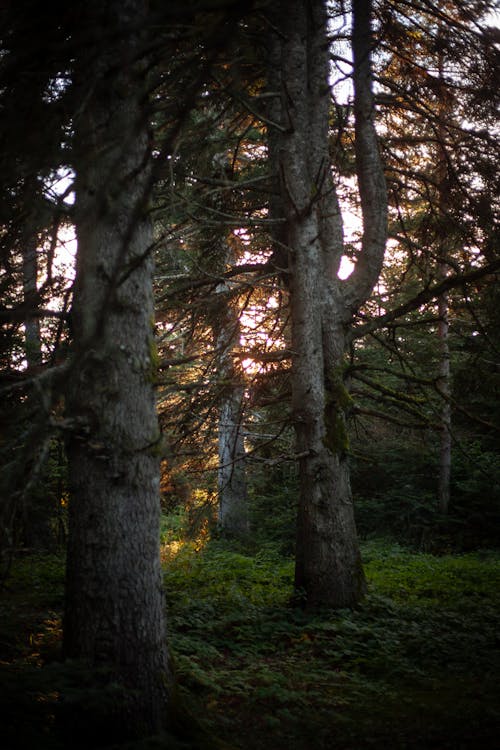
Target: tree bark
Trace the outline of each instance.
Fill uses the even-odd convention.
[[[235,253],[227,234],[227,228],[223,226],[212,229],[204,228],[203,237],[204,261],[210,273],[221,279],[216,288],[212,306],[208,313],[214,339],[216,372],[220,385],[218,403],[218,526],[222,534],[241,539],[249,535],[249,520],[244,437],[242,429],[243,407],[245,388],[240,367],[235,361],[234,355],[240,348],[240,312],[231,292],[231,282],[222,278],[229,266],[233,266],[236,260]],[[229,167],[226,154],[222,151],[213,157],[215,179],[227,179],[228,175],[225,170]],[[232,208],[229,195],[209,197],[211,207],[217,210],[230,212]]]
[[[226,284],[220,284],[218,290],[221,299],[218,308],[218,321],[215,326],[216,344],[218,363],[218,376],[222,383],[219,401],[218,451],[219,457],[218,480],[219,504],[219,527],[223,533],[238,538],[244,538],[249,532],[248,504],[244,438],[242,430],[242,423],[244,388],[232,356],[239,347],[239,336],[240,330],[237,310],[232,307],[231,302],[227,297],[228,291]]]
[[[438,489],[438,506],[440,514],[445,517],[448,513],[450,500],[452,445],[451,429],[452,425],[451,400],[451,378],[449,332],[449,302],[447,292],[443,292],[437,299],[439,320],[438,325],[439,359],[439,369],[438,390],[443,399],[440,417],[441,422],[439,456]],[[445,123],[450,117],[450,95],[446,90],[444,78],[444,66],[443,51],[438,50],[438,78],[439,84],[438,123],[437,172],[438,204],[438,241],[439,257],[437,271],[438,282],[445,281],[448,274],[448,266],[447,261],[450,254],[450,240],[453,241],[452,234],[448,219],[449,209],[449,186],[448,163],[446,151],[446,132]],[[437,36],[441,37],[442,30],[440,25]]]
[[[67,393],[67,412],[76,427],[68,445],[71,496],[64,629],[64,655],[108,668],[114,681],[123,687],[128,698],[110,719],[118,733],[130,737],[155,733],[165,726],[170,681],[159,553],[159,430],[155,406],[152,273],[152,232],[146,209],[150,183],[150,156],[145,65],[142,55],[142,32],[147,14],[143,0],[114,1],[106,3],[87,2],[79,15],[75,75],[81,104],[74,122],[74,157],[76,180],[77,271],[73,302],[74,361]]]
[[[297,536],[295,582],[298,595],[307,607],[347,607],[358,603],[366,588],[358,546],[349,476],[346,417],[351,403],[343,374],[349,327],[354,313],[372,290],[381,269],[385,245],[386,202],[384,181],[372,116],[369,13],[365,13],[366,2],[354,2],[353,52],[355,57],[357,172],[365,225],[362,248],[355,272],[343,283],[337,275],[343,250],[342,221],[329,159],[329,52],[326,23],[326,3],[322,0],[283,2],[279,22],[281,41],[281,134],[272,134],[270,154],[276,156],[280,178],[280,201],[286,221],[285,240],[287,247],[292,330],[292,406],[299,461],[300,491]]]

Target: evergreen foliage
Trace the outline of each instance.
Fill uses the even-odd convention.
[[[217,748],[309,750],[395,747],[412,750],[492,748],[498,736],[498,599],[500,531],[498,213],[497,127],[498,29],[489,25],[494,3],[483,0],[375,2],[373,58],[378,134],[388,187],[389,241],[378,287],[350,321],[333,320],[348,343],[335,374],[326,368],[326,442],[349,464],[368,587],[368,598],[354,610],[302,612],[292,607],[294,554],[297,540],[298,462],[311,454],[297,449],[293,440],[290,268],[277,183],[284,170],[272,158],[280,137],[294,134],[275,116],[280,70],[269,70],[271,36],[285,42],[272,1],[147,3],[149,41],[134,59],[151,77],[141,76],[140,119],[152,147],[152,164],[140,210],[154,219],[154,240],[130,267],[113,269],[99,315],[150,255],[156,255],[155,314],[147,319],[145,380],[156,387],[162,434],[148,438],[147,454],[162,459],[162,550],[168,606],[169,642],[178,681],[172,697],[171,734],[132,742],[109,719],[126,713],[134,696],[107,670],[60,658],[68,497],[66,445],[86,439],[111,487],[107,448],[64,414],[62,393],[70,375],[81,377],[69,358],[74,341],[72,270],[55,261],[76,218],[70,197],[75,163],[75,122],[100,84],[105,113],[109,103],[104,82],[82,74],[83,98],[73,84],[75,62],[84,50],[93,66],[100,61],[81,40],[101,32],[100,24],[81,25],[87,4],[22,2],[0,7],[0,325],[0,702],[7,715],[0,742],[8,750],[64,750],[68,748]],[[353,226],[346,225],[342,252],[360,267],[363,254],[355,173],[353,96],[342,84],[331,90],[329,135],[302,218],[306,217],[330,179]],[[242,457],[251,533],[237,543],[217,534],[217,447],[221,400],[235,388],[240,395],[237,425],[245,447]],[[331,67],[340,80],[351,78],[344,2],[327,3],[332,29]],[[450,409],[452,449],[450,503],[445,515],[438,502],[439,442],[444,405]],[[126,560],[129,540],[113,514],[101,550],[111,551],[119,538],[129,571],[138,569],[142,547],[134,560]],[[117,180],[98,202],[97,219],[111,216],[126,183]],[[450,378],[444,388],[439,332],[446,317]],[[110,38],[95,48],[111,53],[116,19],[110,18]],[[79,173],[100,164],[82,150]],[[289,118],[289,87],[284,80],[282,116]],[[135,614],[141,621],[144,589],[140,584]],[[97,151],[108,154],[124,130]],[[85,411],[97,382],[91,375]],[[122,69],[110,58],[110,75]],[[115,100],[128,101],[114,86]],[[283,197],[292,197],[285,177]],[[101,391],[113,384],[105,374]],[[77,463],[75,474],[89,483]]]

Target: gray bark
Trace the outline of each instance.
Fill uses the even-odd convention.
[[[220,385],[218,404],[218,527],[223,534],[237,538],[243,538],[249,534],[249,522],[244,437],[242,428],[244,392],[245,388],[240,367],[235,361],[234,355],[240,348],[240,332],[239,311],[231,292],[231,283],[221,279],[215,291],[213,307],[208,313],[213,334],[216,356],[215,360],[217,375]],[[206,250],[205,255],[209,262],[210,273],[221,277],[229,265],[235,262],[234,251],[227,239],[227,229],[218,227],[211,231],[205,228],[204,237]],[[227,166],[225,153],[219,153],[212,159],[216,168],[214,176],[220,179],[227,178],[224,171]],[[227,196],[216,196],[212,199],[213,209],[231,211],[230,201]]]
[[[353,606],[364,594],[365,583],[358,546],[349,476],[346,418],[350,402],[343,375],[349,325],[359,305],[366,300],[379,275],[385,247],[386,200],[384,183],[373,122],[369,55],[370,45],[369,13],[365,14],[366,3],[354,2],[355,19],[353,49],[355,58],[357,170],[365,226],[362,248],[355,273],[344,283],[336,277],[343,251],[342,222],[329,159],[328,140],[330,94],[328,84],[329,53],[326,30],[326,5],[323,0],[283,2],[279,22],[281,35],[281,133],[272,135],[270,155],[276,154],[280,179],[280,196],[285,219],[292,329],[292,405],[299,460],[300,491],[297,537],[295,584],[307,607],[325,606],[335,608]]]
[[[249,532],[248,503],[246,477],[245,450],[242,423],[244,388],[232,356],[239,347],[239,336],[240,330],[237,310],[233,308],[227,296],[228,290],[226,284],[221,284],[218,289],[220,296],[219,319],[216,328],[216,347],[218,362],[218,376],[222,383],[219,405],[218,448],[219,467],[218,472],[219,516],[219,527],[223,533],[236,537],[245,537]]]
[[[76,179],[77,272],[72,313],[74,334],[74,360],[67,395],[67,412],[76,427],[68,446],[71,493],[64,635],[65,655],[109,668],[113,679],[126,689],[127,701],[110,720],[128,736],[153,733],[165,726],[170,677],[166,645],[165,616],[159,553],[159,431],[155,407],[152,272],[152,230],[146,214],[149,183],[149,136],[145,103],[146,83],[141,57],[141,26],[146,16],[142,0],[114,1],[103,4],[89,1],[79,19],[81,34],[76,66],[81,105],[75,120],[74,152]]]
[[[241,426],[243,388],[233,387],[222,400],[219,410],[219,463],[218,478],[219,500],[219,525],[222,532],[235,537],[244,537],[249,534],[248,501],[245,468],[245,449]]]
[[[347,313],[353,315],[370,296],[382,270],[387,234],[387,202],[385,178],[378,146],[378,139],[374,124],[374,103],[372,91],[371,58],[371,0],[353,0],[353,18],[352,43],[354,66],[353,72],[354,94],[356,171],[363,223],[361,250],[353,272],[345,284],[345,308]]]

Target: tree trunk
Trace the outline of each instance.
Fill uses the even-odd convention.
[[[365,227],[362,248],[354,274],[344,283],[337,276],[343,249],[342,221],[329,161],[329,54],[326,23],[326,3],[322,0],[283,2],[279,19],[281,36],[281,110],[279,135],[272,134],[270,155],[276,154],[280,179],[280,196],[286,222],[286,238],[292,326],[292,405],[299,461],[300,487],[295,582],[298,595],[308,608],[323,606],[337,608],[356,605],[366,589],[358,546],[349,477],[346,416],[351,402],[343,376],[348,329],[354,313],[370,293],[380,273],[385,245],[386,204],[384,183],[373,122],[369,56],[370,44],[369,14],[364,13],[367,3],[355,2],[354,54],[355,60],[357,167]]]
[[[245,450],[242,423],[244,388],[234,363],[232,355],[239,346],[239,334],[240,330],[237,310],[233,308],[227,296],[228,291],[225,284],[219,285],[220,303],[218,307],[218,322],[216,326],[216,346],[218,361],[218,376],[222,383],[219,405],[218,449],[219,457],[218,480],[219,502],[219,527],[224,534],[239,538],[247,536],[249,532],[248,503],[246,477]]]
[[[446,294],[441,294],[438,299],[438,308],[439,320],[438,324],[439,352],[440,357],[438,386],[439,392],[443,399],[440,418],[441,424],[439,473],[438,484],[438,504],[440,513],[444,516],[448,513],[450,497],[451,461],[451,450],[452,446],[451,433],[451,408],[450,397],[451,393],[450,382],[450,355],[448,335],[449,330],[448,309],[448,299]],[[440,278],[444,279],[446,274],[446,268],[440,268]]]
[[[219,502],[218,523],[221,533],[237,538],[243,538],[249,535],[249,524],[244,437],[242,432],[243,402],[245,389],[239,366],[235,365],[234,354],[240,347],[240,313],[231,293],[231,283],[222,279],[216,288],[214,302],[209,318],[213,333],[216,356],[217,377],[220,383],[218,410],[218,494]],[[235,262],[234,252],[227,236],[227,230],[223,225],[212,232],[204,231],[205,261],[209,260],[210,273],[221,277],[229,265]],[[226,164],[225,153],[213,157],[218,169],[214,172],[214,178],[227,178],[224,172]],[[218,210],[231,211],[231,206],[227,197],[215,196],[212,201],[213,207]]]
[[[87,3],[79,16],[76,78],[81,105],[74,122],[74,154],[76,177],[77,272],[73,303],[74,359],[67,395],[67,413],[75,425],[68,447],[71,498],[64,629],[64,654],[110,670],[111,678],[125,689],[126,699],[109,721],[118,734],[130,737],[155,733],[165,727],[170,678],[166,646],[165,615],[159,555],[159,431],[155,406],[152,273],[152,233],[147,211],[150,176],[146,77],[141,45],[146,4],[139,0]]]
[[[30,475],[24,486],[21,496],[23,520],[23,541],[30,548],[48,550],[53,546],[54,536],[51,527],[51,518],[54,513],[53,499],[44,486],[43,473],[49,451],[49,440],[44,423],[47,407],[39,390],[35,388],[28,391],[26,403],[31,424],[34,431],[32,439],[25,448]],[[25,179],[21,195],[25,210],[20,237],[22,264],[23,303],[25,310],[24,327],[25,331],[24,348],[28,372],[35,373],[40,370],[43,360],[40,324],[37,312],[39,305],[38,282],[38,237],[40,228],[40,220],[35,209],[40,201],[39,188],[36,179],[30,177]]]
[[[438,486],[438,507],[442,516],[447,516],[450,498],[451,462],[452,441],[451,436],[451,379],[449,333],[449,306],[447,292],[438,296],[438,307],[439,371],[438,390],[443,399],[440,417],[441,424],[440,439]],[[449,204],[449,186],[448,163],[446,149],[446,130],[445,123],[450,120],[450,95],[447,91],[444,79],[444,61],[442,49],[438,53],[438,78],[439,82],[437,170],[438,206],[438,238],[439,256],[437,272],[438,281],[444,281],[448,272],[447,260],[450,253],[450,241],[452,242],[452,230],[448,222]],[[438,29],[438,37],[442,35],[441,24]]]
[[[232,385],[222,397],[219,409],[219,465],[218,478],[219,500],[219,525],[222,533],[239,538],[243,538],[249,534],[248,504],[245,466],[245,449],[241,426],[243,388]]]
[[[38,305],[37,282],[38,271],[37,254],[37,236],[31,234],[23,237],[22,257],[23,265],[23,301],[26,311],[24,324],[25,330],[25,351],[26,361],[29,369],[38,368],[42,363],[42,351],[39,319],[35,316]]]

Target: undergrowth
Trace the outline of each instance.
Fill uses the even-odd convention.
[[[370,594],[357,610],[308,615],[287,606],[292,592],[293,562],[282,559],[271,545],[254,556],[241,556],[215,543],[202,552],[186,545],[168,562],[165,573],[173,648],[181,687],[192,711],[205,717],[207,725],[244,749],[273,748],[309,749],[382,747],[401,748],[493,748],[500,717],[496,710],[499,693],[497,685],[500,559],[495,553],[440,557],[411,553],[392,543],[372,542],[363,548]]]
[[[370,594],[356,611],[322,612],[311,616],[290,607],[294,564],[270,544],[245,555],[227,543],[212,541],[203,548],[193,542],[177,543],[164,548],[164,571],[169,617],[169,640],[177,677],[177,690],[187,713],[201,723],[207,737],[219,737],[228,747],[249,750],[272,747],[276,750],[360,750],[368,748],[459,750],[494,747],[500,727],[498,682],[500,557],[495,551],[439,557],[411,552],[389,542],[371,541],[363,549]],[[59,557],[18,559],[0,603],[2,622],[0,699],[8,712],[2,742],[3,749],[64,750],[68,745],[57,732],[56,712],[62,701],[96,701],[105,717],[106,698],[82,671],[60,663],[60,621],[64,564]],[[147,743],[126,745],[131,750],[148,747],[184,747],[160,738]]]

